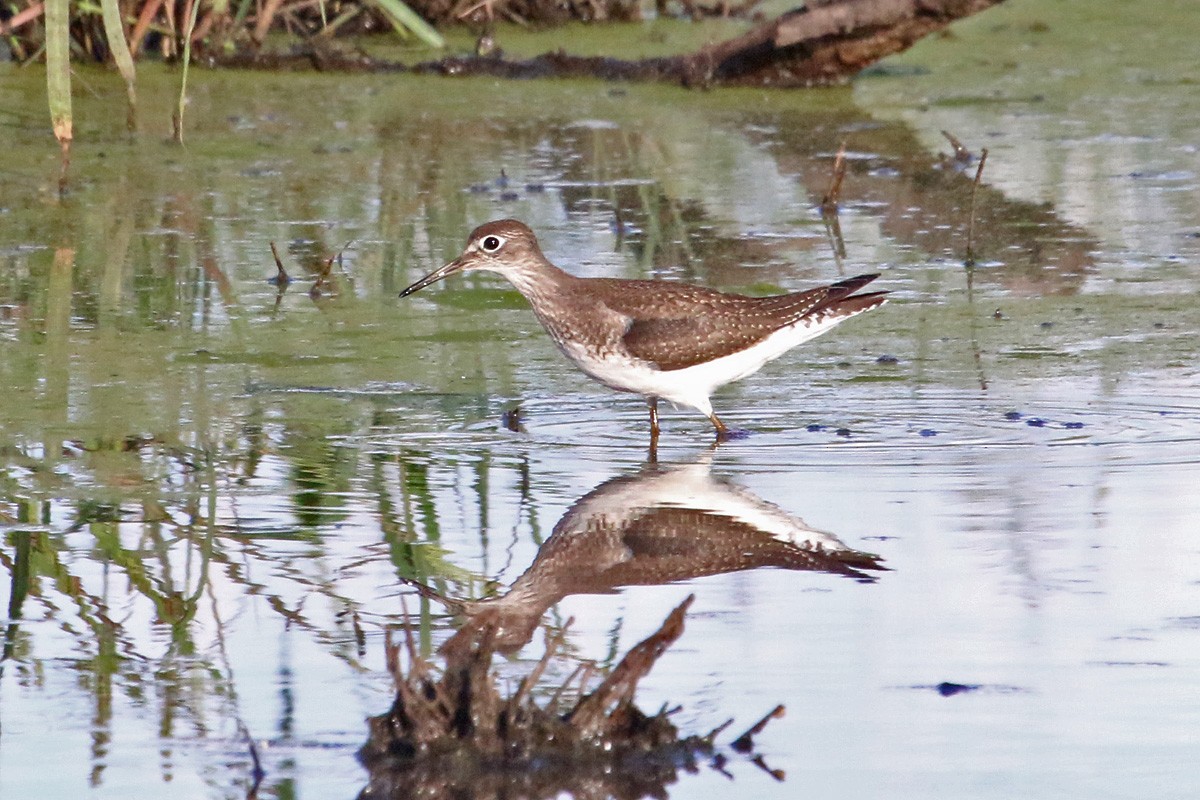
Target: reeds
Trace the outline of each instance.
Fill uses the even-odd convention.
[[[136,115],[136,70],[131,52],[127,41],[118,0],[101,0],[101,8],[106,38],[112,58],[126,84],[128,98],[127,127],[130,133],[135,133],[137,128]]]
[[[94,4],[70,4],[37,0],[18,0],[10,5],[11,17],[0,24],[0,33],[8,42],[14,57],[22,61],[39,59],[51,38],[50,32],[66,30],[57,16],[67,15],[74,56],[114,62],[127,82],[131,79],[135,59],[155,55],[168,59],[181,59],[188,45],[216,53],[235,48],[258,48],[272,31],[282,31],[301,38],[331,35],[333,31],[352,34],[391,28],[406,39],[415,38],[428,47],[443,48],[445,40],[429,21],[424,5],[400,0],[352,0],[338,4],[332,17],[326,0],[213,0],[209,3],[190,0],[100,0],[99,7]],[[103,25],[95,25],[97,14]]]
[[[70,26],[69,0],[45,0],[45,54],[47,73],[47,96],[53,132],[61,147],[62,155],[59,182],[60,194],[65,190],[70,159],[70,146],[73,136],[69,54],[70,50]]]
[[[182,63],[179,103],[173,117],[174,140],[182,144],[187,96],[188,70],[195,52],[221,53],[240,49],[257,50],[271,31],[280,30],[303,37],[332,36],[334,31],[354,33],[382,27],[371,18],[376,17],[406,38],[415,38],[428,47],[443,48],[443,36],[402,0],[354,0],[339,7],[340,14],[331,21],[324,0],[162,0],[100,0],[98,27],[96,5],[72,4],[67,0],[24,0],[24,8],[13,3],[9,20],[0,23],[0,32],[17,60],[34,61],[44,57],[47,70],[47,98],[53,132],[62,149],[59,192],[66,192],[72,136],[71,57],[113,62],[126,84],[128,99],[127,127],[132,134],[137,131],[136,58],[154,54]]]

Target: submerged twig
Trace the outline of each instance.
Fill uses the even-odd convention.
[[[831,174],[830,182],[827,191],[822,200],[821,205],[823,211],[830,210],[836,213],[846,169],[846,144],[843,139],[836,155]]]
[[[710,742],[715,741],[716,737],[733,724],[735,718],[730,718],[716,727],[705,736],[704,738]]]
[[[567,688],[571,685],[590,664],[587,662],[577,664],[575,668],[559,686],[555,689],[548,699],[545,708],[552,710],[558,708],[562,697]]]
[[[257,793],[266,774],[261,763],[255,742],[244,722],[239,720],[239,730],[246,738],[252,765],[252,770],[251,774],[252,782],[247,791],[246,800],[255,800]]]
[[[750,760],[757,766],[777,781],[782,782],[786,779],[786,774],[784,770],[772,768],[767,765],[762,755],[757,755]]]
[[[277,285],[283,287],[290,283],[292,279],[287,272],[278,253],[276,245],[274,241],[270,241],[269,244],[277,269],[277,274],[268,281]]]
[[[983,170],[987,160],[988,152],[987,148],[982,148],[972,187],[966,250],[966,265],[969,269],[975,265],[975,257],[973,245],[976,216],[976,200]]]
[[[839,275],[845,274],[844,261],[846,257],[846,250],[844,238],[840,226],[840,216],[836,206],[828,213],[823,206],[821,215],[838,270]]]
[[[952,134],[945,130],[940,130],[941,134],[948,140],[954,152],[954,159],[958,162],[965,164],[970,162],[973,157],[969,149],[958,139]]]
[[[846,144],[843,140],[836,155],[827,191],[820,204],[821,216],[840,275],[843,271],[843,263],[846,253],[845,243],[840,225],[839,208],[840,194],[846,171]]]
[[[785,707],[782,704],[778,705],[734,741],[731,746],[736,752],[747,753],[751,751],[753,747],[753,741],[752,737],[760,733],[772,719],[781,718],[785,713]]]
[[[965,259],[967,300],[969,307],[973,308],[974,303],[973,290],[974,269],[976,262],[974,247],[974,232],[976,217],[976,199],[988,153],[988,149],[982,148],[972,187]],[[978,374],[981,391],[986,391],[988,387],[986,375],[984,371],[981,348],[979,343],[976,319],[973,313],[970,318],[972,354]]]
[[[533,670],[521,680],[517,690],[508,701],[506,711],[510,718],[516,713],[520,705],[541,676],[561,646],[567,630],[574,621],[572,617],[557,633],[546,632],[546,638],[545,653]]]
[[[333,286],[333,294],[337,294],[337,289],[332,280],[332,269],[335,262],[344,270],[342,259],[343,254],[349,247],[353,245],[355,240],[350,240],[336,253],[324,261],[322,270],[317,276],[316,280],[313,286],[310,290],[310,295],[315,298],[322,293],[322,288],[328,286]]]
[[[966,270],[966,281],[967,303],[968,307],[971,311],[969,319],[970,336],[973,360],[977,369],[980,390],[985,392],[988,388],[988,383],[984,369],[981,348],[979,342],[977,317],[974,312],[974,300],[973,287],[974,269],[973,264],[968,263]],[[997,319],[1001,318],[999,309],[995,312]]]
[[[584,737],[594,736],[602,730],[608,720],[608,709],[612,706],[630,703],[637,684],[667,648],[682,634],[684,618],[688,609],[694,600],[694,595],[689,595],[669,616],[657,632],[633,647],[596,689],[582,699],[565,719]]]

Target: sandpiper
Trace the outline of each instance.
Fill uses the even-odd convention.
[[[698,410],[713,422],[718,440],[730,437],[730,430],[714,413],[709,397],[717,387],[747,376],[799,344],[820,335],[846,319],[884,304],[887,292],[855,293],[879,276],[867,274],[796,293],[759,297],[725,293],[700,286],[666,281],[576,277],[556,267],[542,253],[533,231],[520,221],[508,219],[485,223],[472,232],[461,256],[417,281],[400,293],[402,298],[455,273],[477,270],[495,271],[508,280],[530,302],[534,314],[565,356],[588,376],[613,389],[645,395],[649,404],[652,442],[658,439],[658,399]]]

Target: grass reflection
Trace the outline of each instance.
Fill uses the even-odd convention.
[[[183,448],[137,438],[73,444],[46,463],[40,448],[7,447],[0,465],[7,530],[0,562],[8,576],[8,609],[1,666],[29,679],[66,663],[93,699],[91,784],[101,786],[112,749],[115,697],[157,714],[160,736],[166,740],[213,734],[243,714],[233,662],[242,656],[231,642],[240,636],[248,610],[277,616],[279,629],[308,639],[330,657],[359,672],[389,595],[378,563],[390,563],[394,574],[453,590],[448,581],[470,581],[470,574],[452,564],[436,543],[440,536],[422,454],[407,452],[357,459],[319,435],[249,426],[219,449]],[[275,488],[291,484],[290,525],[282,525],[278,514],[261,515],[259,492],[265,479]],[[379,523],[361,553],[331,540],[352,515],[356,526],[373,514]],[[364,596],[348,590],[343,581],[361,570],[375,576],[376,594]],[[430,650],[433,614],[426,605],[418,625]],[[48,498],[42,477],[48,473],[67,480]],[[288,452],[290,470],[282,470],[274,449]],[[374,495],[351,491],[352,484],[369,485]],[[286,737],[291,724],[281,721],[278,734]]]

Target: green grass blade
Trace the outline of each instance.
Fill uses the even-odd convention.
[[[190,63],[191,47],[191,40],[198,16],[199,0],[195,0],[191,6],[191,12],[186,22],[183,44],[182,69],[181,85],[178,108],[175,115],[174,127],[175,142],[183,144],[184,117],[187,94],[187,83]]]
[[[72,118],[71,85],[69,55],[70,50],[69,29],[70,22],[69,9],[69,0],[46,0],[45,4],[47,88],[48,102],[54,134],[60,143],[69,143],[72,138]]]
[[[70,159],[70,145],[73,137],[70,62],[70,23],[69,0],[45,0],[45,41],[47,84],[47,96],[53,131],[61,149],[61,160],[58,187],[60,197],[66,192]]]
[[[401,0],[371,0],[380,9],[398,31],[405,33],[412,33],[428,45],[432,47],[441,48],[445,46],[445,42],[443,38],[438,32]]]
[[[102,15],[106,38],[115,63],[126,84],[129,104],[127,119],[128,130],[132,133],[136,130],[136,71],[133,59],[128,46],[122,21],[118,0],[101,0]]]

